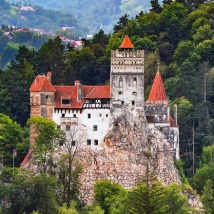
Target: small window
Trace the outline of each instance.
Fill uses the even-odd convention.
[[[137,83],[137,78],[134,78],[133,81],[133,86],[136,87]]]
[[[106,114],[106,117],[108,117],[108,114]]]
[[[123,79],[121,77],[119,80],[119,88],[122,88],[123,86]]]
[[[89,138],[87,141],[87,145],[91,145],[91,140]]]
[[[121,101],[121,105],[124,105],[124,101]]]
[[[61,129],[61,125],[57,125],[57,128],[60,129]]]
[[[136,96],[137,94],[137,92],[131,92],[133,93],[131,94]]]
[[[63,99],[62,101],[62,105],[69,105],[70,103],[70,99]]]
[[[65,141],[61,140],[59,142],[59,146],[63,146],[64,142]]]
[[[93,131],[97,131],[97,125],[94,125],[93,127]]]
[[[72,141],[72,146],[75,146],[76,144],[76,142],[74,141]]]
[[[65,114],[62,114],[62,117],[65,117]]]
[[[160,127],[160,131],[162,131],[162,127]]]
[[[94,140],[94,145],[98,145],[98,140]]]
[[[76,114],[74,114],[73,117],[76,118]]]
[[[70,125],[66,125],[66,131],[70,131]]]
[[[91,118],[91,114],[88,114],[88,118]]]
[[[132,101],[132,105],[135,105],[135,101]]]
[[[102,114],[99,114],[99,117],[102,117]]]
[[[46,99],[50,98],[48,97],[50,96],[46,95]]]
[[[123,92],[121,91],[117,93],[120,95],[123,95]]]

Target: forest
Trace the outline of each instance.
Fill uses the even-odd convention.
[[[214,153],[213,139],[214,129],[214,113],[213,109],[214,97],[214,2],[192,0],[191,2],[183,0],[173,1],[167,0],[161,5],[155,0],[151,0],[151,10],[147,13],[141,12],[134,18],[130,18],[128,14],[124,14],[114,26],[112,34],[107,34],[102,30],[96,33],[91,40],[83,39],[83,49],[76,49],[71,46],[62,44],[59,37],[52,38],[46,41],[38,50],[21,45],[18,49],[15,59],[10,62],[5,69],[0,71],[0,153],[4,158],[4,169],[0,175],[0,200],[9,202],[3,208],[5,213],[103,213],[107,214],[120,213],[190,213],[191,209],[187,205],[186,198],[181,193],[187,188],[199,194],[204,206],[205,214],[214,213],[214,194],[213,190],[214,178],[214,165],[213,161]],[[171,105],[178,104],[178,121],[180,132],[180,151],[181,161],[175,163],[179,170],[184,184],[164,187],[153,177],[153,185],[148,185],[148,180],[142,179],[137,187],[127,191],[117,184],[105,180],[95,183],[95,197],[92,205],[84,206],[78,196],[80,187],[79,178],[82,168],[81,164],[77,161],[70,162],[68,155],[64,157],[69,164],[61,164],[58,172],[48,171],[44,168],[40,174],[34,175],[31,171],[20,172],[19,166],[29,149],[29,124],[38,124],[50,131],[49,127],[55,127],[52,123],[41,118],[34,120],[29,119],[29,88],[37,74],[44,74],[51,70],[53,84],[62,85],[73,85],[75,80],[79,79],[82,84],[95,85],[109,84],[110,62],[110,51],[118,48],[127,32],[136,49],[145,49],[145,99],[147,97],[159,63],[160,63],[160,72],[164,81],[164,85]],[[59,139],[62,133],[50,132],[48,139],[40,138],[43,149],[51,151],[53,145],[47,143]],[[62,176],[70,173],[70,179],[65,181]],[[14,148],[18,154],[14,157],[13,152]],[[44,151],[39,146],[37,152]],[[135,202],[140,201],[141,207]]]

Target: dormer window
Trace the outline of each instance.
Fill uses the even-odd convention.
[[[62,105],[70,105],[71,101],[70,99],[62,99]]]

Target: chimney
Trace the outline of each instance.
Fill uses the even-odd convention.
[[[47,72],[47,79],[51,82],[52,73],[51,72]]]
[[[83,94],[83,89],[81,84],[79,80],[76,80],[75,82],[75,86],[77,86],[77,100],[78,102],[82,100]]]

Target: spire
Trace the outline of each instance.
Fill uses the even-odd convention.
[[[124,38],[122,43],[119,47],[119,48],[126,49],[133,49],[134,47],[128,35],[126,34],[125,38]]]
[[[164,87],[163,83],[162,78],[159,71],[159,64],[158,67],[158,71],[156,75],[149,95],[148,101],[166,101],[167,99],[167,98]]]

